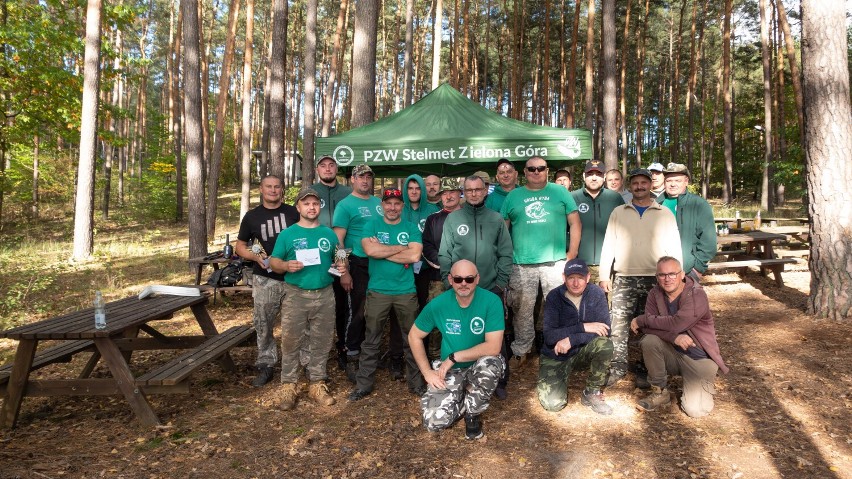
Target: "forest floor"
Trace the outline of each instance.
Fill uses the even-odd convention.
[[[554,414],[543,411],[535,396],[537,357],[512,376],[506,401],[494,400],[484,416],[484,439],[465,441],[463,421],[442,433],[428,433],[421,424],[418,402],[402,382],[391,382],[386,371],[379,371],[376,392],[356,404],[345,400],[351,386],[331,356],[329,362],[330,388],[338,403],[330,407],[315,406],[303,395],[294,411],[279,411],[273,405],[279,385],[275,382],[258,389],[252,388],[254,348],[234,349],[237,373],[224,373],[213,363],[193,375],[189,394],[148,396],[163,426],[146,428],[137,421],[122,397],[26,398],[15,430],[0,432],[0,478],[114,477],[137,478],[159,477],[474,478],[852,478],[852,322],[817,321],[803,312],[810,279],[804,265],[795,265],[784,273],[784,288],[752,271],[742,280],[734,273],[710,275],[706,281],[722,353],[732,372],[718,377],[715,411],[704,419],[689,419],[676,406],[654,413],[642,413],[633,406],[642,393],[632,387],[632,375],[605,393],[615,412],[609,417],[598,416],[578,402],[585,373],[574,373],[566,409]],[[62,302],[40,303],[35,294],[25,300],[30,321],[76,309],[88,302],[92,286],[107,281],[110,300],[135,294],[146,284],[190,284],[185,246],[166,239],[185,237],[175,225],[141,229],[137,226],[119,231],[100,230],[118,242],[127,237],[145,238],[139,249],[100,246],[99,260],[89,265],[25,264],[23,270],[0,255],[0,266],[7,277],[16,270],[25,283],[32,271],[51,272],[48,296],[64,298]],[[251,321],[251,298],[247,294],[220,298],[209,309],[220,330]],[[132,367],[141,372],[165,361],[173,352],[134,352]],[[85,357],[71,363],[54,365],[34,373],[37,377],[58,377],[80,370]],[[167,322],[170,332],[198,333],[188,313]],[[0,340],[0,363],[14,355],[15,341]],[[10,304],[14,286],[0,286],[0,307]],[[101,363],[94,375],[109,374]]]

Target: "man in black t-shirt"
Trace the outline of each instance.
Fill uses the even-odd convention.
[[[273,367],[278,361],[277,349],[273,334],[274,325],[279,315],[284,292],[283,274],[274,273],[269,267],[269,255],[273,250],[279,233],[299,221],[299,214],[295,207],[283,203],[283,185],[279,177],[269,175],[262,180],[260,186],[260,205],[246,213],[241,222],[235,249],[236,254],[245,259],[254,261],[252,286],[254,303],[253,324],[257,333],[258,356],[256,363],[258,374],[252,385],[259,388],[269,382],[273,376]]]

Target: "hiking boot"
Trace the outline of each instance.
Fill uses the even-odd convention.
[[[621,371],[610,370],[607,375],[605,386],[608,388],[614,386],[627,374]]]
[[[592,390],[584,389],[581,396],[581,403],[601,415],[608,415],[612,414],[612,407],[605,402],[603,393],[598,389]]]
[[[514,355],[510,358],[508,363],[510,370],[516,371],[520,369],[522,365],[526,363],[528,355],[529,354],[525,353],[521,355]]]
[[[330,395],[328,387],[326,383],[322,381],[318,381],[310,383],[308,393],[309,398],[313,400],[317,404],[321,406],[330,406],[336,403],[336,400]]]
[[[404,379],[404,366],[402,358],[390,358],[389,363],[389,372],[391,380],[399,381]]]
[[[281,401],[278,407],[282,410],[291,410],[295,407],[297,399],[298,393],[297,384],[293,383],[286,383],[282,385],[280,392],[280,397]]]
[[[484,435],[482,431],[482,422],[479,415],[475,415],[467,414],[465,417],[465,435],[466,439],[471,440],[475,440],[480,438]]]
[[[274,376],[274,372],[273,367],[269,366],[258,366],[258,373],[252,383],[252,386],[258,388],[263,386],[270,382]]]
[[[347,377],[350,382],[354,384],[356,382],[356,378],[359,367],[359,355],[350,355],[346,357],[346,364],[345,369]]]
[[[348,397],[348,401],[353,402],[359,401],[369,395],[371,391],[366,391],[356,388],[351,391]]]
[[[636,406],[640,409],[647,412],[654,411],[660,407],[670,404],[671,398],[668,390],[669,389],[651,385],[651,393],[644,398],[638,400]]]
[[[635,386],[640,389],[647,390],[651,388],[651,385],[647,379],[648,372],[643,362],[637,361],[633,369],[635,376]]]
[[[347,360],[346,353],[345,349],[341,348],[337,348],[337,362],[338,366],[341,371],[346,371]]]

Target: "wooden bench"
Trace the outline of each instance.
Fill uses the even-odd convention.
[[[746,254],[746,250],[740,249],[733,249],[731,250],[721,250],[717,251],[715,257],[725,257],[740,256]]]
[[[71,341],[63,342],[57,346],[49,348],[36,354],[33,360],[31,371],[37,370],[54,363],[65,362],[70,362],[73,355],[86,350],[95,348],[92,340],[77,340]],[[9,380],[14,363],[10,363],[0,367],[0,385],[5,384]]]
[[[753,258],[751,259],[745,259],[717,262],[712,262],[708,264],[708,271],[724,269],[738,269],[740,274],[743,275],[748,267],[756,267],[760,268],[762,272],[766,269],[771,269],[774,274],[777,286],[783,286],[783,280],[781,276],[785,264],[794,264],[798,262],[792,258],[785,258],[765,259]]]
[[[254,327],[247,325],[233,327],[224,332],[210,338],[196,348],[181,355],[156,369],[136,378],[136,384],[140,386],[171,386],[180,384],[194,372],[212,361],[222,357],[232,348],[252,340],[256,335]]]

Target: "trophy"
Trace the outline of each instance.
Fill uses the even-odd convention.
[[[250,249],[254,254],[261,255],[262,259],[260,265],[268,271],[266,272],[272,272],[272,270],[269,266],[269,262],[270,262],[269,258],[262,245],[255,240],[251,246]]]
[[[334,276],[341,277],[342,273],[337,269],[337,265],[341,262],[345,263],[348,257],[351,252],[351,249],[344,248],[339,245],[335,247],[334,261],[328,272]]]

